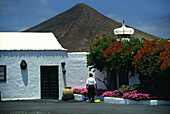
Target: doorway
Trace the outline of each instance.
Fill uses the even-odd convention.
[[[123,71],[119,72],[119,89],[121,85],[129,85],[129,80],[128,73],[130,72],[126,71]]]
[[[59,97],[59,92],[58,77],[58,66],[40,66],[41,80],[41,99],[58,99]]]

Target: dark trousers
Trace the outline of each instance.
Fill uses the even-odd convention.
[[[94,85],[89,85],[88,88],[88,95],[89,101],[92,97],[92,102],[94,102],[95,89]]]

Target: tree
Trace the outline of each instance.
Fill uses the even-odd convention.
[[[92,68],[96,68],[98,70],[102,71],[104,67],[108,67],[108,63],[104,62],[107,60],[103,57],[103,51],[104,51],[110,46],[111,46],[110,42],[112,42],[116,41],[116,39],[106,35],[100,35],[102,36],[98,36],[97,35],[96,40],[94,40],[90,46],[90,52],[87,56],[87,66],[90,67],[90,71]]]
[[[170,42],[166,40],[152,40],[154,41],[145,40],[144,43],[144,45],[136,55],[134,58],[134,62],[132,62],[132,63],[135,68],[136,72],[137,72],[141,75],[139,76],[147,77],[149,79],[154,80],[154,78],[158,76],[162,76],[165,73],[170,70]]]
[[[150,41],[143,38],[132,38],[128,41],[117,41],[116,39],[106,35],[100,35],[102,36],[98,36],[96,40],[90,45],[90,52],[87,56],[87,66],[91,67],[89,69],[96,68],[101,71],[102,71],[104,67],[107,67],[111,72],[115,72],[134,71],[140,74],[140,79],[142,83],[145,80],[154,80],[155,78],[160,77],[169,73],[170,71],[170,42],[167,40],[162,40],[164,39]],[[106,80],[105,77],[104,80]]]

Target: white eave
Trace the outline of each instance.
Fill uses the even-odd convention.
[[[68,49],[64,49],[57,40],[53,33],[49,32],[48,33],[34,32],[0,32],[0,50],[66,50]]]

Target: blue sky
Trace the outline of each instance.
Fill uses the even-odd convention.
[[[36,25],[42,22],[63,12],[69,9],[75,5],[79,3],[83,3],[93,8],[104,15],[109,17],[114,20],[120,22],[124,19],[125,20],[125,24],[135,28],[142,31],[146,32],[159,37],[166,38],[170,38],[170,0],[0,0],[0,31],[22,31],[26,29]]]

